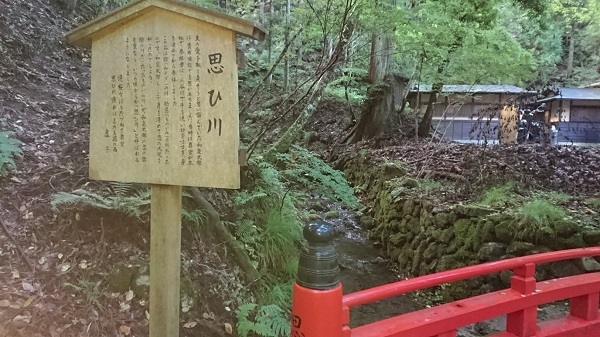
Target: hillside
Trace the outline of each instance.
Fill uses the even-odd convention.
[[[149,223],[147,215],[139,219],[108,211],[104,212],[80,207],[63,207],[53,211],[51,201],[56,192],[68,192],[83,188],[100,191],[111,187],[108,183],[88,180],[88,163],[90,60],[88,51],[68,46],[63,34],[87,20],[49,0],[13,1],[1,0],[0,8],[0,130],[15,131],[14,137],[22,142],[23,158],[17,161],[17,168],[4,177],[0,176],[0,289],[0,336],[107,336],[148,336],[148,323],[146,318],[148,295],[143,285],[128,293],[128,281],[147,275],[149,240]],[[222,256],[220,248],[208,237],[203,241],[184,240],[184,259],[197,262],[185,270],[183,280],[190,283],[184,291],[198,292],[199,303],[193,303],[193,311],[182,313],[182,319],[192,322],[179,334],[183,336],[221,336],[226,334],[225,323],[233,325],[233,313],[224,302],[233,299],[239,291],[239,280]]]

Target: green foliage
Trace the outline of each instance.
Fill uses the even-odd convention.
[[[545,200],[535,199],[524,204],[516,213],[514,223],[516,225],[516,229],[520,232],[522,236],[539,237],[543,233],[554,235],[556,226],[561,223],[573,221],[568,216],[566,212],[561,208],[552,204]]]
[[[423,1],[409,11],[410,20],[404,20],[396,31],[398,54],[402,65],[411,69],[408,74],[416,76],[420,82],[433,83],[518,83],[530,78],[535,63],[530,52],[521,47],[517,41],[498,22],[498,15],[497,1],[492,0],[478,1],[452,1]]]
[[[326,94],[341,101],[347,101],[347,103],[352,104],[362,103],[367,96],[368,87],[366,82],[363,79],[368,75],[366,69],[356,68],[348,68],[346,69],[342,69],[343,75],[332,81],[328,86],[325,91]]]
[[[267,210],[265,226],[260,233],[258,239],[260,243],[257,247],[257,255],[260,266],[265,266],[271,269],[280,268],[282,264],[297,256],[297,249],[296,244],[303,238],[299,229],[297,216],[295,213],[283,211],[282,209],[271,208]]]
[[[551,223],[562,221],[567,218],[567,213],[562,209],[544,200],[535,199],[524,204],[521,208],[519,213],[521,220],[519,221],[523,224],[528,224],[539,227],[546,226],[550,226]]]
[[[236,311],[236,316],[238,320],[237,327],[238,334],[243,337],[247,337],[251,333],[265,337],[280,337],[289,336],[291,331],[290,324],[289,313],[285,311],[280,307],[276,305],[265,305],[259,307],[257,304],[249,303],[240,306]]]
[[[9,167],[16,168],[16,164],[14,160],[17,157],[22,158],[23,154],[20,147],[21,143],[18,139],[11,138],[12,132],[6,131],[0,131],[0,176],[4,176],[8,173],[6,168]]]
[[[148,207],[150,203],[150,193],[149,189],[134,191],[131,184],[125,183],[112,183],[110,189],[104,192],[105,195],[90,191],[79,189],[72,192],[59,192],[53,195],[51,205],[55,209],[60,205],[77,204],[82,203],[96,208],[119,211],[131,216],[139,218],[143,215],[148,212]]]
[[[76,285],[66,282],[62,285],[72,288],[82,295],[84,295],[88,304],[93,304],[102,309],[104,308],[100,303],[99,299],[102,293],[100,286],[101,286],[101,281],[95,282],[90,281],[85,279],[80,279]]]
[[[331,199],[339,201],[351,207],[358,207],[358,200],[354,194],[354,190],[349,185],[342,172],[332,168],[324,162],[313,153],[299,146],[292,146],[290,153],[281,154],[277,154],[278,164],[285,167],[282,171],[282,176],[288,181],[306,188],[315,190]]]
[[[510,1],[500,2],[498,7],[499,13],[499,23],[519,44],[523,48],[531,52],[534,58],[536,65],[536,78],[545,83],[552,77],[556,76],[556,67],[560,63],[563,52],[562,39],[565,28],[547,15],[540,16],[540,12],[528,10]]]
[[[514,191],[515,186],[514,182],[510,181],[502,185],[493,187],[488,190],[480,197],[479,204],[486,206],[505,206],[511,203],[514,199],[515,194]]]
[[[251,189],[244,190],[237,193],[234,198],[234,208],[238,210],[235,233],[244,245],[250,256],[256,263],[260,270],[266,269],[279,276],[289,275],[286,269],[290,262],[297,258],[297,245],[302,239],[301,229],[303,225],[299,217],[299,213],[296,208],[294,199],[285,186],[279,173],[273,166],[263,161],[257,161],[251,160],[250,166],[254,175],[254,184]]]

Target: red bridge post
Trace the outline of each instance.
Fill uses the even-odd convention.
[[[307,241],[307,245],[300,254],[297,280],[294,285],[292,300],[292,323],[291,337],[342,337],[342,286],[339,280],[339,269],[333,241],[334,233],[332,225],[324,221],[319,221],[307,225],[304,229],[304,236]]]
[[[507,322],[506,331],[513,334],[518,337],[528,337],[536,335],[537,325],[537,306],[532,306],[518,311],[507,314]],[[529,295],[535,292],[536,287],[535,271],[536,267],[534,263],[529,263],[514,269],[514,274],[511,278],[511,289],[525,295]]]

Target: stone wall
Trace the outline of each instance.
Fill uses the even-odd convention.
[[[431,199],[413,192],[418,189],[419,181],[406,177],[403,168],[393,163],[381,164],[374,170],[371,162],[367,163],[358,158],[343,163],[347,178],[365,195],[370,208],[369,216],[373,219],[363,219],[372,238],[380,243],[390,260],[409,276],[418,276],[469,265],[548,251],[600,245],[600,230],[585,230],[572,221],[557,222],[548,227],[533,228],[520,224],[511,212],[470,204],[438,205]],[[459,298],[508,286],[510,271],[459,283],[446,287],[448,298]],[[565,276],[583,272],[600,270],[600,265],[593,257],[574,261],[565,261],[537,266],[537,276],[539,280]]]

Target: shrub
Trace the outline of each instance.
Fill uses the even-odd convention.
[[[2,131],[0,134],[0,175],[4,176],[8,174],[7,167],[16,168],[16,164],[14,160],[17,157],[22,158],[23,154],[20,147],[21,143],[18,139],[11,138],[12,132],[6,131]]]

